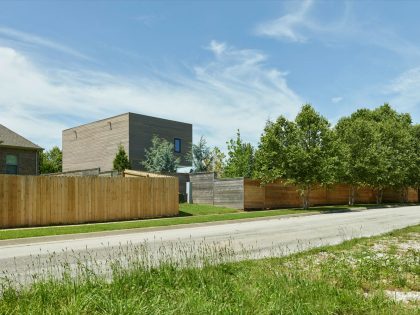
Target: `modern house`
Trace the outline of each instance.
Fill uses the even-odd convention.
[[[151,141],[154,135],[167,140],[173,144],[175,156],[180,157],[181,163],[180,167],[192,165],[188,160],[188,155],[191,149],[192,139],[192,125],[187,123],[152,117],[134,113],[126,113],[120,115],[100,120],[79,126],[64,130],[62,134],[63,168],[63,172],[82,170],[87,169],[100,168],[101,172],[109,171],[113,169],[113,161],[117,152],[119,144],[123,145],[128,155],[131,165],[131,169],[138,170],[143,170],[141,163],[145,158],[145,150],[151,146]]]
[[[0,174],[34,175],[39,175],[39,154],[43,149],[30,141],[4,126],[0,124]]]

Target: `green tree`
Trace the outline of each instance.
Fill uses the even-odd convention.
[[[207,172],[212,171],[213,156],[210,148],[207,144],[206,139],[202,136],[197,144],[192,144],[192,147],[190,157],[193,167],[194,172]]]
[[[62,172],[62,151],[56,146],[55,146],[48,151],[40,153],[40,174],[57,173]]]
[[[349,117],[342,118],[337,124],[335,128],[340,146],[340,156],[339,180],[352,186],[349,202],[354,203],[354,192],[356,186],[369,186],[375,189],[377,203],[381,203],[384,188],[389,187],[401,189],[403,201],[407,196],[408,188],[412,183],[411,171],[416,155],[414,149],[410,114],[398,114],[387,103],[373,110],[365,109],[358,110]]]
[[[257,166],[256,171],[256,177],[262,180],[263,183],[272,182],[279,179],[282,179],[297,186],[302,198],[303,208],[307,209],[309,206],[309,198],[311,190],[315,184],[327,184],[332,183],[334,179],[335,169],[337,166],[337,154],[333,152],[334,146],[333,135],[328,121],[314,110],[310,104],[304,105],[294,121],[290,121],[281,115],[275,122],[268,122],[261,137],[260,143],[256,155]]]
[[[366,162],[370,160],[371,148],[376,141],[377,127],[373,124],[367,123],[365,118],[361,112],[354,115],[340,119],[335,127],[338,145],[339,166],[337,170],[336,178],[338,182],[350,185],[349,198],[349,205],[353,205],[355,201],[355,193],[358,187],[364,185],[369,181],[367,177],[371,166]]]
[[[352,114],[349,118],[343,118],[337,125],[338,138],[345,153],[342,157],[341,179],[345,182],[355,185],[364,185],[372,187],[375,191],[377,203],[381,203],[384,188],[389,187],[401,189],[403,198],[406,199],[406,193],[410,184],[410,168],[415,157],[412,146],[411,121],[410,115],[397,113],[387,103],[373,110],[361,109]]]
[[[174,148],[173,144],[166,140],[155,136],[152,139],[152,146],[148,149],[145,150],[146,159],[141,163],[147,171],[153,172],[166,173],[175,173],[180,163],[180,158],[176,158],[174,154]]]
[[[253,146],[249,143],[244,143],[240,135],[239,129],[237,132],[236,139],[232,139],[227,143],[228,147],[228,158],[225,169],[224,176],[227,177],[243,177],[250,178],[253,176],[255,163],[255,154]]]
[[[218,177],[222,177],[224,175],[225,165],[225,155],[217,146],[212,149],[210,154],[211,156],[211,162],[208,171],[216,173]]]
[[[411,139],[412,143],[411,144],[413,159],[410,164],[409,174],[409,178],[410,186],[419,190],[419,194],[420,192],[420,124],[417,124],[411,127]]]
[[[113,164],[113,169],[118,171],[121,172],[125,170],[126,169],[130,169],[130,163],[126,152],[123,145],[121,143],[118,147],[118,151],[114,159]]]

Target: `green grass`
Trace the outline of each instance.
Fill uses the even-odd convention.
[[[0,230],[0,240],[16,239],[23,238],[45,236],[100,232],[129,229],[156,227],[163,227],[182,224],[203,223],[244,219],[285,215],[292,215],[310,213],[325,213],[345,211],[349,211],[349,207],[344,205],[332,206],[312,207],[308,210],[303,210],[299,208],[270,210],[246,211],[223,207],[218,207],[210,205],[180,204],[180,215],[176,217],[156,219],[149,219],[101,223],[96,223],[76,225],[40,227],[30,228],[8,229]],[[374,205],[358,205],[351,208],[364,207],[377,207]]]
[[[244,212],[244,211],[236,209],[224,207],[219,207],[211,205],[194,204],[182,203],[179,206],[180,216],[186,216],[209,215],[217,214],[238,213]]]
[[[325,247],[281,258],[275,258],[237,262],[226,262],[216,265],[212,259],[200,267],[182,267],[172,262],[168,262],[156,267],[145,267],[141,262],[132,264],[130,269],[124,269],[117,262],[113,267],[113,281],[108,281],[103,277],[86,271],[77,281],[68,276],[61,280],[44,280],[18,291],[6,284],[3,288],[3,296],[0,300],[0,314],[220,314],[418,314],[419,304],[406,304],[395,302],[384,295],[384,289],[420,291],[420,252],[416,250],[398,251],[394,254],[379,255],[372,245],[390,242],[397,245],[408,240],[419,242],[420,226],[416,226],[377,237],[352,240],[337,246]]]

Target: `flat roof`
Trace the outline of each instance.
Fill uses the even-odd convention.
[[[141,114],[130,112],[128,112],[105,118],[90,122],[72,127],[62,130],[65,131],[74,129],[92,124],[100,122],[105,121],[119,117],[127,115],[134,115],[152,118],[162,120],[190,125],[192,126],[192,124],[175,120],[171,120],[169,119],[152,116]]]

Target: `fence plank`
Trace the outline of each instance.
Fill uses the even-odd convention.
[[[0,175],[0,228],[7,228],[25,226],[40,226],[54,224],[73,224],[87,222],[100,222],[114,220],[122,220],[177,215],[179,211],[178,198],[178,179],[174,177],[122,178],[90,177],[64,177]]]

